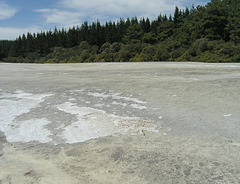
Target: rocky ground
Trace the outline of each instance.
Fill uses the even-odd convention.
[[[92,183],[96,184],[119,183],[215,183],[240,183],[240,104],[240,64],[169,63],[163,62],[153,63],[110,63],[45,65],[25,64],[0,64],[0,183],[26,184],[31,183],[67,183]]]

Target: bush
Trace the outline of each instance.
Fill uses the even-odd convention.
[[[55,58],[51,58],[53,59],[48,59],[48,60],[44,62],[46,63],[59,63],[57,59]]]
[[[140,62],[144,61],[144,57],[143,59],[142,54],[137,54],[135,57],[130,59],[129,61],[132,62]]]
[[[186,51],[177,59],[175,60],[178,61],[191,61],[192,60],[192,56],[190,54],[188,50]]]
[[[150,32],[149,33],[145,33],[142,38],[142,42],[144,43],[155,44],[157,41],[156,35],[154,33]]]
[[[221,46],[220,53],[224,55],[231,56],[233,56],[239,52],[239,50],[238,50],[233,42],[226,42],[228,43],[223,43]]]
[[[78,61],[83,62],[84,62],[90,57],[90,53],[86,50],[84,50],[81,54],[78,60]]]
[[[172,55],[172,59],[174,60],[178,58],[183,55],[186,49],[182,47],[180,47],[178,48],[173,50],[171,54]]]
[[[111,44],[107,42],[108,43],[105,43],[102,45],[100,49],[100,53],[105,51],[108,50],[109,50],[109,49],[111,45]]]
[[[233,62],[237,62],[240,63],[240,54],[236,55],[233,57]]]
[[[33,52],[29,53],[26,57],[26,59],[27,59],[33,62],[36,60],[38,60],[42,57],[41,56],[39,53],[35,52]]]
[[[118,42],[114,42],[111,46],[110,45],[109,52],[114,53],[116,53],[122,48],[123,44]]]
[[[157,47],[152,45],[148,45],[144,47],[140,55],[141,55],[142,61],[156,61],[157,59],[157,55],[156,57],[157,53]]]
[[[133,54],[128,48],[129,47],[123,46],[125,47],[122,47],[116,55],[115,60],[117,62],[127,62],[137,54]]]
[[[209,51],[205,51],[207,52],[202,53],[196,57],[195,56],[194,61],[201,62],[216,63],[223,62],[223,58],[219,55],[216,53],[212,53]]]
[[[196,56],[208,50],[209,50],[209,44],[208,46],[209,40],[210,39],[202,38],[197,40],[191,45],[191,46],[189,50],[189,54],[192,56]]]
[[[4,62],[15,63],[25,63],[29,61],[27,60],[21,56],[17,56],[19,57],[12,57],[4,58],[3,60]]]
[[[170,57],[169,51],[164,47],[160,48],[157,49],[156,57],[158,61],[167,61]]]
[[[96,57],[96,55],[94,53],[93,55],[89,55],[91,56],[84,62],[90,63],[97,62]]]
[[[83,50],[90,50],[91,49],[91,45],[87,42],[85,41],[83,41],[79,44],[78,49]]]

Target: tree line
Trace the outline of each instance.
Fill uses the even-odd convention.
[[[213,0],[206,5],[188,8],[182,10],[176,7],[173,15],[160,14],[156,19],[151,21],[147,18],[138,19],[137,17],[124,19],[113,22],[109,21],[102,25],[99,21],[91,23],[85,22],[80,26],[73,27],[68,29],[56,29],[45,32],[23,34],[13,41],[0,41],[0,59],[5,62],[23,62],[46,63],[86,62],[106,62],[149,61],[189,61],[212,62],[240,62],[240,1],[236,0]]]

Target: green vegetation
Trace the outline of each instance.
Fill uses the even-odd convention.
[[[67,32],[64,28],[60,30],[56,28],[52,31],[23,35],[13,41],[0,41],[0,59],[5,62],[23,62],[46,63],[61,63],[102,62],[119,62],[160,61],[188,61],[211,62],[240,62],[240,1],[236,0],[213,0],[205,6],[200,6],[188,8],[180,10],[177,6],[173,16],[162,15],[160,14],[156,20],[151,21],[147,18],[139,19],[135,17],[131,19],[121,19],[116,22],[107,22],[103,25],[98,21],[91,24],[85,22],[79,27],[70,28]]]

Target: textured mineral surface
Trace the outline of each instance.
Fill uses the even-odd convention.
[[[68,64],[0,64],[0,183],[25,184],[32,183],[47,184],[85,184],[140,183],[144,184],[157,183],[240,183],[240,64],[225,64],[149,62],[147,63],[102,63]]]

